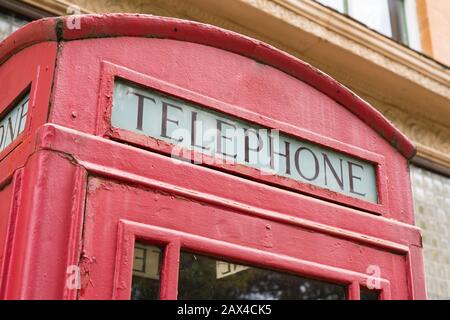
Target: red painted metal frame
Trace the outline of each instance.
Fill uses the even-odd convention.
[[[126,130],[113,127],[111,121],[114,87],[114,81],[120,78],[131,82],[142,87],[153,89],[165,94],[180,98],[214,111],[252,123],[260,127],[277,130],[294,138],[320,145],[326,148],[372,163],[376,169],[378,203],[372,203],[291,179],[276,175],[261,175],[259,170],[248,166],[237,164],[229,164],[215,161],[212,157],[187,150],[183,154],[188,160],[203,159],[206,164],[216,169],[229,171],[235,174],[248,177],[254,180],[276,185],[334,201],[379,214],[388,213],[387,180],[386,182],[385,158],[381,155],[329,138],[301,128],[254,113],[238,106],[234,106],[212,98],[191,91],[106,61],[102,61],[102,74],[99,92],[96,135],[110,137],[116,140],[134,144],[138,146],[161,152],[168,155],[172,154],[173,145],[164,141]]]
[[[15,174],[13,183],[18,187],[13,195],[11,203],[10,221],[6,249],[7,254],[3,263],[1,273],[0,299],[75,299],[77,295],[77,290],[68,290],[66,286],[66,269],[68,265],[78,265],[81,252],[82,223],[84,215],[84,201],[86,181],[85,170],[74,164],[62,155],[37,148],[35,152],[29,157],[24,168],[19,170],[20,175]],[[62,201],[61,197],[67,197]]]
[[[102,176],[132,184],[159,190],[184,197],[192,198],[199,201],[227,207],[269,220],[291,225],[304,227],[310,230],[335,236],[344,236],[356,242],[361,242],[371,246],[381,247],[391,252],[405,253],[410,245],[421,246],[420,229],[412,225],[373,215],[369,215],[361,211],[255,182],[239,178],[183,161],[179,161],[157,154],[148,152],[116,142],[107,140],[74,130],[51,124],[45,124],[38,133],[37,148],[69,155],[92,175]],[[269,202],[260,202],[256,199],[249,198],[248,194],[258,194],[263,190],[266,199],[274,198],[278,199],[277,203]],[[212,194],[211,181],[218,180],[219,196]],[[182,179],[188,177],[196,177],[197,181],[186,185]],[[180,175],[167,175],[166,173],[174,169],[174,160]],[[316,213],[327,211],[327,215],[317,215]],[[92,150],[103,150],[99,153],[93,153]],[[113,151],[120,147],[120,154]],[[133,159],[132,163],[122,159]],[[245,192],[234,192],[236,188]]]
[[[115,279],[112,299],[130,300],[130,290],[132,279],[132,271],[127,261],[131,261],[134,254],[134,247],[135,241],[143,241],[147,243],[164,247],[163,264],[161,272],[161,299],[176,299],[178,290],[178,263],[181,249],[183,249],[229,260],[287,272],[296,273],[300,275],[344,285],[348,287],[347,297],[352,300],[359,300],[359,289],[367,285],[370,275],[328,266],[283,255],[273,253],[233,244],[224,240],[215,240],[191,234],[150,225],[137,223],[132,221],[120,220],[118,228]],[[387,300],[391,299],[390,284],[388,280],[380,278],[380,299]]]
[[[28,109],[27,123],[25,129],[13,143],[0,152],[0,186],[12,176],[14,170],[23,165],[32,151],[33,145],[33,138],[30,139],[38,128],[47,122],[48,114],[48,109],[55,65],[56,55],[56,43],[52,42],[37,43],[34,47],[26,48],[19,52],[9,60],[0,65],[0,79],[2,79],[2,91],[0,97],[0,114],[3,115],[13,106],[14,102],[30,89],[30,99]],[[4,49],[5,43],[1,44],[0,49]],[[6,38],[5,42],[9,42],[10,38]]]
[[[31,83],[32,109],[29,129],[0,162],[0,193],[4,187],[11,193],[8,217],[4,259],[0,266],[0,299],[74,299],[129,298],[134,239],[142,239],[166,245],[161,291],[161,298],[176,298],[179,249],[184,247],[206,254],[224,256],[233,260],[311,275],[349,285],[349,298],[359,299],[359,286],[367,279],[366,264],[379,262],[383,267],[383,299],[421,299],[426,298],[420,230],[414,225],[407,161],[415,153],[413,144],[376,110],[334,80],[309,65],[263,43],[222,29],[187,21],[141,15],[116,14],[97,16],[81,16],[81,30],[68,29],[67,18],[47,19],[31,23],[0,43],[0,82],[11,74],[7,95],[0,95],[0,113],[4,111],[24,88]],[[167,145],[153,146],[151,140],[109,126],[113,82],[116,75],[259,125],[276,128],[292,136],[301,138],[377,164],[380,205],[371,206],[335,193],[311,190],[283,179],[265,180],[248,168],[226,168],[197,166],[159,154],[169,150]],[[123,52],[123,45],[131,45],[142,50],[161,47],[171,53],[186,47],[192,59],[198,54],[216,63],[211,68],[230,61],[229,69],[236,68],[252,76],[271,75],[270,80],[297,81],[315,89],[306,98],[330,97],[324,103],[348,120],[368,139],[345,136],[346,123],[339,124],[332,136],[320,125],[307,127],[281,119],[275,109],[264,115],[243,98],[233,102],[217,98],[219,88],[178,73],[179,83],[157,73],[142,61],[131,61]],[[66,268],[71,265],[81,266],[82,290],[69,290],[66,285]],[[263,68],[252,69],[244,67],[257,60]],[[161,57],[155,64],[162,65],[171,62]],[[263,93],[253,86],[246,94]]]
[[[0,236],[4,236],[3,245],[4,246],[0,246],[0,249],[4,249],[3,252],[3,257],[0,266],[0,299],[4,299],[5,295],[5,289],[9,286],[8,282],[12,282],[13,278],[9,276],[10,264],[10,260],[9,258],[12,254],[13,249],[10,244],[12,243],[16,229],[16,223],[19,204],[21,201],[21,193],[24,168],[15,171],[13,176],[11,184],[12,190],[11,200],[9,204],[9,209],[6,217],[1,217],[7,221],[6,226],[5,234]]]
[[[8,38],[0,44],[0,78],[1,86],[0,103],[0,115],[6,114],[17,100],[24,94],[29,91],[30,95],[27,120],[24,131],[6,148],[0,152],[0,192],[2,193],[8,188],[12,188],[8,206],[9,210],[1,210],[0,225],[5,223],[6,227],[0,231],[0,248],[2,252],[0,260],[0,298],[5,298],[8,287],[12,286],[16,278],[12,277],[9,272],[13,267],[11,257],[15,250],[22,250],[23,248],[13,246],[15,235],[21,232],[23,227],[17,223],[19,211],[22,202],[24,185],[23,181],[24,171],[23,167],[34,150],[35,136],[35,131],[47,121],[50,95],[54,73],[57,47],[55,42],[44,42],[40,41],[31,47],[20,47],[20,34],[26,38],[37,31],[32,28],[28,31],[24,30],[13,39]],[[15,55],[11,57],[7,56],[13,53]],[[8,55],[1,55],[7,51]]]
[[[336,239],[338,244],[341,240],[359,244],[364,248],[378,248],[388,256],[397,255],[405,257],[400,271],[389,276],[392,290],[392,281],[397,281],[391,297],[397,300],[400,296],[418,299],[424,298],[422,259],[420,252],[421,241],[419,229],[409,225],[362,213],[342,206],[332,205],[326,202],[249,181],[181,161],[176,167],[180,175],[167,175],[163,174],[173,169],[173,160],[164,156],[148,152],[58,126],[46,125],[39,134],[38,146],[44,150],[67,154],[71,154],[79,165],[87,170],[89,176],[101,178],[114,184],[127,186],[128,197],[135,194],[131,189],[141,190],[144,195],[147,189],[154,193],[171,195],[171,199],[192,199],[188,201],[203,203],[206,208],[224,208],[241,215],[264,220],[270,225],[283,225],[312,231],[311,234],[328,235]],[[117,268],[129,273],[131,269],[130,251],[120,249],[121,245],[111,246],[111,241],[126,241],[122,245],[129,249],[132,244],[129,238],[117,238],[117,223],[122,219],[146,219],[139,222],[148,225],[156,223],[154,210],[146,209],[145,215],[138,214],[133,206],[122,212],[116,204],[112,206],[117,213],[110,212],[105,206],[105,200],[91,198],[100,192],[110,193],[107,197],[120,200],[125,196],[124,190],[117,190],[117,197],[113,197],[113,185],[102,186],[95,183],[95,189],[88,187],[83,256],[89,261],[97,261],[88,269],[95,286],[105,286],[105,279],[101,280],[98,276],[108,274],[111,268],[119,272]],[[167,222],[180,221],[169,229],[183,228],[183,217],[193,210],[179,208],[180,215],[168,218]],[[112,297],[114,293],[89,291],[89,287],[81,298],[96,299],[103,299]],[[115,274],[115,287],[128,292],[118,294],[122,298],[129,293],[129,283]],[[277,199],[276,211],[270,209],[271,203],[259,203],[259,196]],[[153,203],[150,197],[136,194],[136,200],[127,200],[131,203]],[[407,277],[407,293],[398,291],[398,281],[401,277]],[[252,259],[245,253],[238,257],[232,255],[228,257],[251,263]],[[215,249],[201,246],[201,252],[223,254]],[[209,229],[213,222],[205,220],[206,227],[197,226],[199,231]],[[157,243],[165,242],[139,232],[140,238],[157,240]],[[353,261],[346,265],[346,269],[350,270],[361,262]],[[170,291],[164,291],[162,297],[174,298]],[[162,281],[175,281],[173,273]],[[89,150],[104,150],[99,154],[94,154]],[[164,282],[165,288],[172,287],[173,283]],[[353,284],[351,297],[357,298]],[[214,188],[207,181],[214,181],[218,182]],[[115,151],[117,147],[121,149],[120,158]],[[169,258],[168,263],[173,268],[172,262],[176,258]],[[131,158],[135,160],[131,163],[121,160]],[[231,237],[228,242],[242,241]],[[178,247],[175,242],[171,248],[172,252]],[[331,214],[326,216],[318,214],[325,211]],[[173,206],[177,206],[178,201],[171,200]],[[278,234],[295,235],[286,231]],[[117,261],[114,268],[109,261]],[[240,218],[234,220],[236,224],[240,224]],[[265,251],[273,251],[264,245]],[[204,242],[214,242],[212,238]],[[312,251],[304,252],[317,252],[317,247]],[[386,292],[385,299],[390,299]],[[240,193],[233,192],[239,188]],[[185,234],[195,234],[190,231]],[[406,273],[402,276],[398,272]],[[188,182],[186,177],[191,177]]]

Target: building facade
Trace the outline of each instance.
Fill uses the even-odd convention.
[[[330,75],[353,91],[381,112],[417,145],[417,154],[410,164],[415,207],[416,224],[422,229],[428,297],[432,299],[450,299],[450,68],[450,3],[445,0],[388,0],[384,1],[324,0],[233,0],[221,1],[199,0],[171,0],[113,1],[109,0],[83,1],[24,0],[20,1],[0,1],[0,39],[5,37],[27,22],[41,17],[82,13],[134,12],[181,18],[211,24],[240,33],[265,42],[293,55]]]

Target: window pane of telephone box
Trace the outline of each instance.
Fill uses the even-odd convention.
[[[133,272],[132,281],[131,300],[155,300],[159,299],[160,285],[160,276],[163,253],[161,248],[156,246],[139,243],[135,243],[134,253]]]
[[[197,299],[202,300],[216,300],[220,299],[241,300],[340,300],[346,299],[346,286],[339,285],[322,281],[309,279],[286,273],[235,264],[187,252],[181,252],[178,292],[178,299],[185,300]]]
[[[380,296],[380,292],[376,290],[368,290],[370,289],[361,288],[360,293],[360,300],[379,300]]]

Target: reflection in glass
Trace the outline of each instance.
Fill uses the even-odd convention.
[[[403,6],[403,1],[395,0],[319,0],[315,0],[324,5],[334,9],[342,13],[346,14],[359,21],[371,28],[387,36],[392,36],[391,19],[391,15],[395,13],[390,11],[390,6],[394,5],[397,6]]]
[[[379,300],[380,296],[380,292],[376,290],[368,290],[370,289],[361,288],[360,293],[360,300]]]
[[[2,40],[22,26],[26,24],[28,21],[24,18],[20,17],[13,13],[8,11],[4,11],[0,7],[0,41]]]
[[[349,15],[353,17],[359,21],[365,24],[369,27],[387,36],[392,36],[392,33],[390,17],[388,0],[359,0],[355,1],[353,0],[348,2],[349,8]]]
[[[261,300],[316,300],[320,299],[335,300],[342,300],[346,298],[346,287],[321,281],[308,279],[294,275],[270,270],[244,266],[226,262],[187,252],[181,252],[178,291],[178,299],[190,299],[209,300],[225,299],[248,300],[252,299]]]
[[[317,0],[317,2],[319,2],[324,5],[334,9],[342,13],[346,13],[345,6],[346,4],[344,0]]]
[[[133,272],[132,281],[131,300],[155,300],[159,299],[160,285],[160,275],[162,259],[162,249],[158,247],[139,243],[135,243],[134,253]]]

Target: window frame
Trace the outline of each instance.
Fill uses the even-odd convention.
[[[97,117],[95,134],[121,143],[131,144],[147,150],[151,150],[166,155],[172,155],[173,144],[131,131],[115,127],[112,123],[112,116],[113,100],[108,97],[114,97],[114,85],[117,80],[128,82],[143,89],[152,90],[171,97],[191,102],[210,111],[234,118],[265,128],[276,127],[281,134],[317,145],[338,153],[342,153],[373,165],[375,169],[378,202],[375,203],[343,194],[333,192],[333,201],[361,209],[375,215],[382,216],[388,213],[389,203],[387,179],[387,164],[384,155],[371,152],[340,141],[323,136],[302,128],[292,126],[265,116],[255,116],[255,114],[244,109],[177,86],[131,69],[103,60],[101,64],[101,71],[102,75],[98,97],[97,114],[105,114],[105,117]],[[316,196],[325,200],[329,199],[330,190],[321,187],[313,188],[307,183],[276,175],[260,175],[258,169],[246,166],[245,170],[239,170],[237,165],[226,165],[216,164],[214,159],[205,154],[199,154],[195,151],[184,150],[185,160],[192,161],[196,159],[206,159],[202,165],[234,174],[238,174],[251,179],[257,178],[260,182],[273,184],[298,193]]]
[[[390,24],[391,36],[385,34],[367,25],[355,16],[350,14],[350,7],[349,0],[340,0],[342,3],[342,10],[325,4],[319,0],[314,0],[321,5],[334,10],[350,18],[372,30],[395,41],[407,46],[412,49],[417,50],[421,49],[418,26],[415,0],[400,0],[401,4],[396,0],[387,0]]]
[[[159,246],[163,248],[163,258],[160,277],[160,300],[177,300],[179,264],[181,250],[188,250],[202,255],[220,257],[235,262],[292,274],[342,285],[347,286],[347,300],[360,300],[360,290],[367,287],[366,284],[370,281],[371,275],[334,267],[270,252],[222,241],[146,224],[121,219],[118,224],[118,230],[112,300],[129,300],[131,296],[131,290],[133,267],[134,247],[136,241]],[[389,280],[380,277],[380,300],[389,300],[391,296],[391,288]]]

